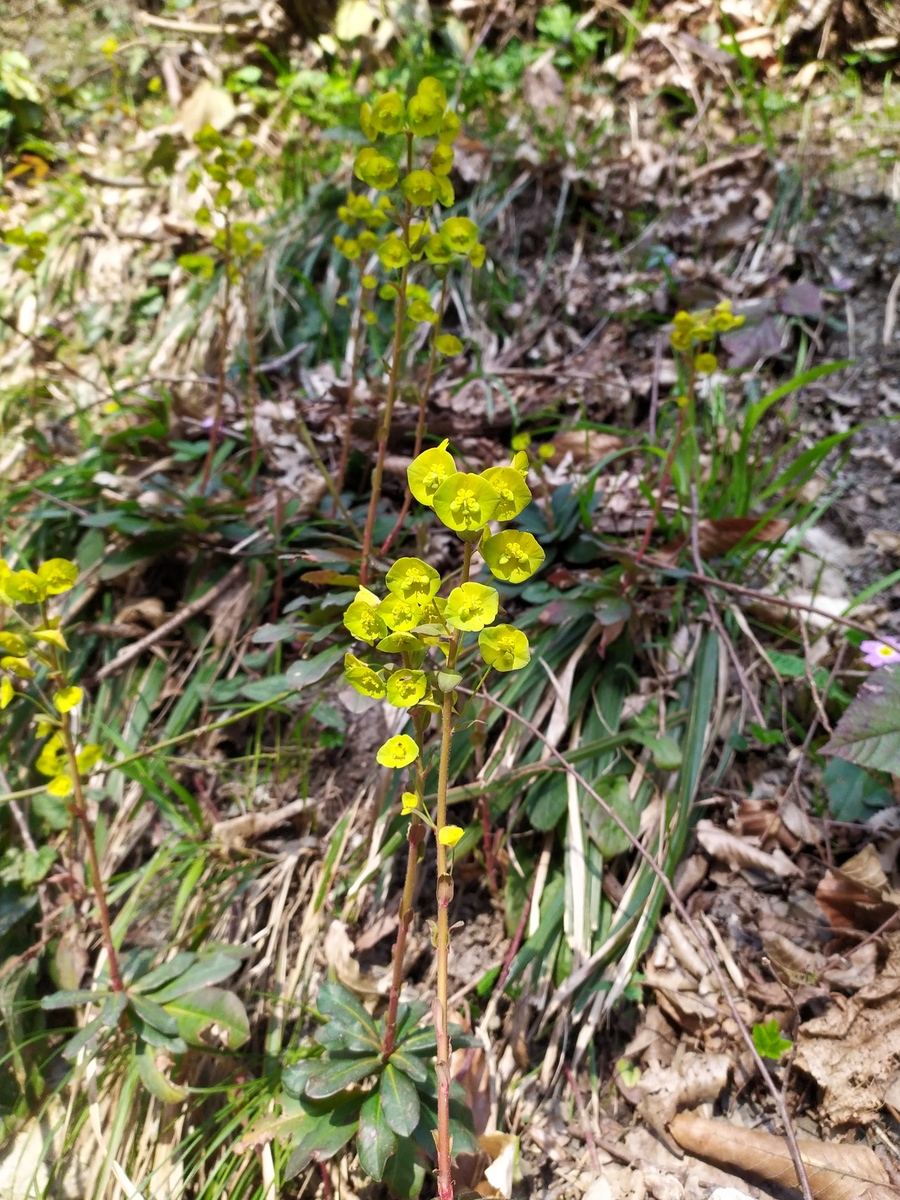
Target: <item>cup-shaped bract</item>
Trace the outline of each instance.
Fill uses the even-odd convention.
[[[409,708],[419,703],[424,697],[428,687],[427,678],[424,672],[420,670],[401,668],[390,675],[387,682],[387,698],[389,703],[396,707]]]
[[[495,519],[503,522],[512,520],[520,514],[531,501],[532,495],[521,472],[513,467],[493,467],[481,472],[483,476],[498,493],[500,497],[500,502],[494,515]]]
[[[478,227],[471,219],[463,217],[450,217],[442,223],[440,230],[440,236],[449,250],[458,255],[467,254],[478,242]]]
[[[408,735],[400,734],[389,738],[379,749],[376,755],[377,762],[382,766],[394,769],[400,769],[409,765],[418,757],[418,748],[415,741]]]
[[[44,600],[49,593],[47,582],[36,573],[26,569],[9,573],[2,581],[3,590],[13,603],[38,603]]]
[[[370,604],[363,600],[355,600],[345,611],[343,615],[343,624],[354,637],[371,644],[387,635],[387,626],[385,622]]]
[[[440,144],[434,149],[430,158],[430,163],[431,171],[436,175],[441,176],[448,175],[452,169],[454,162],[454,152],[452,146]]]
[[[451,454],[447,451],[448,439],[444,439],[439,446],[426,450],[415,458],[406,471],[410,490],[415,499],[426,506],[433,507],[435,494],[444,482],[457,472],[456,463]]]
[[[422,606],[414,599],[409,599],[392,592],[379,606],[378,614],[388,628],[395,632],[409,632],[422,622]]]
[[[39,567],[37,573],[39,577],[44,583],[48,595],[54,595],[64,593],[72,588],[78,577],[78,568],[76,564],[66,559],[60,558],[55,558],[43,562]]]
[[[520,669],[527,665],[530,660],[530,647],[525,633],[511,625],[499,625],[486,628],[479,635],[478,642],[482,657],[487,665],[501,672],[507,672]]]
[[[525,531],[507,530],[486,539],[482,544],[481,552],[492,574],[497,578],[515,584],[523,582],[532,576],[541,566],[545,557],[543,550],[533,535]]]
[[[380,245],[377,252],[379,260],[386,269],[393,270],[400,269],[410,262],[411,258],[410,250],[398,236],[391,234]]]
[[[385,581],[389,591],[406,599],[424,603],[432,598],[439,590],[441,578],[436,569],[416,557],[403,557],[396,560],[389,570]]]
[[[73,685],[61,689],[53,696],[53,702],[56,709],[63,714],[67,713],[78,706],[83,698],[83,689]]]
[[[495,620],[499,607],[499,595],[495,588],[474,582],[466,582],[453,589],[448,597],[444,613],[444,620],[448,626],[461,631],[479,632]]]
[[[371,109],[371,124],[377,132],[387,135],[397,134],[403,130],[405,119],[405,105],[401,96],[395,92],[391,92],[378,97]]]
[[[484,478],[473,473],[457,472],[445,480],[434,494],[433,505],[437,516],[443,524],[459,533],[473,532],[482,529],[493,517],[500,502],[499,495]]]
[[[395,632],[389,634],[378,642],[377,647],[380,652],[391,654],[404,653],[412,655],[423,655],[426,648],[420,637],[408,632]]]
[[[395,185],[399,176],[399,170],[396,163],[389,158],[381,154],[373,147],[366,147],[358,153],[354,162],[354,173],[361,181],[378,190],[386,191]]]
[[[4,651],[6,654],[18,657],[25,657],[28,652],[28,647],[24,639],[19,635],[9,632],[0,632],[0,650]]]
[[[348,651],[344,659],[344,676],[347,681],[359,694],[375,699],[382,699],[386,694],[386,686],[384,680],[375,670]]]
[[[405,177],[401,184],[401,191],[406,199],[414,206],[429,207],[434,204],[441,190],[438,181],[438,177],[429,170],[414,170]]]

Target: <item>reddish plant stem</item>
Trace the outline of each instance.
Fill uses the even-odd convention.
[[[392,977],[388,1008],[385,1020],[385,1034],[382,1051],[382,1055],[385,1062],[390,1058],[395,1045],[398,1007],[403,980],[403,971],[408,930],[413,918],[413,898],[418,862],[419,848],[424,838],[425,826],[415,818],[410,823],[408,834],[408,853],[405,885],[400,904],[398,930],[392,953]]]
[[[256,469],[258,449],[255,425],[255,414],[259,403],[258,368],[258,358],[255,325],[255,315],[249,281],[245,277],[243,287],[244,303],[247,325],[246,333],[249,375],[248,392],[248,419],[250,442],[250,469],[252,477]]]
[[[74,800],[70,803],[73,814],[81,824],[84,832],[103,941],[107,956],[111,988],[118,993],[124,990],[112,933],[110,914],[101,875],[94,828],[87,812],[69,713],[64,713],[61,718],[61,735],[69,763],[73,786]]]

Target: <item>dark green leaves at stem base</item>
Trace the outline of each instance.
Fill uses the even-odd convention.
[[[362,1058],[329,1060],[321,1065],[307,1080],[305,1091],[309,1098],[319,1100],[330,1098],[366,1077],[379,1071],[382,1060],[376,1056],[367,1056]]]
[[[396,1133],[403,1137],[407,1137],[412,1134],[419,1122],[420,1110],[419,1095],[411,1079],[396,1067],[393,1062],[389,1062],[383,1072],[380,1087],[380,1092],[385,1120]]]
[[[285,1179],[291,1179],[302,1171],[313,1161],[326,1161],[345,1146],[357,1131],[359,1119],[359,1097],[353,1097],[331,1107],[305,1102],[303,1116],[298,1121],[294,1134],[294,1148],[285,1169]]]
[[[384,1115],[381,1096],[376,1091],[362,1104],[356,1146],[361,1166],[372,1179],[380,1182],[383,1178],[387,1161],[397,1148],[397,1136],[388,1124]]]

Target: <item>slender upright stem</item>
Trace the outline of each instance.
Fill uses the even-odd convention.
[[[251,479],[256,470],[258,449],[255,425],[255,415],[259,402],[258,365],[258,356],[255,323],[255,313],[249,279],[245,274],[243,282],[244,307],[247,321],[246,335],[249,373],[248,386],[248,410],[247,417],[250,441],[250,465]]]
[[[647,525],[639,548],[634,560],[635,566],[640,563],[648,548],[651,537],[660,513],[661,507],[670,482],[675,457],[685,432],[688,403],[680,409],[679,422],[675,436],[666,459],[653,510]]]
[[[400,994],[402,988],[407,936],[413,915],[413,899],[418,866],[419,848],[424,838],[425,826],[414,817],[410,823],[407,837],[408,849],[406,876],[400,904],[397,936],[392,953],[392,977],[388,1008],[385,1020],[385,1033],[382,1050],[383,1060],[387,1061],[393,1051],[396,1038],[397,1016]]]
[[[393,347],[387,397],[380,427],[376,461],[373,472],[371,494],[364,531],[361,557],[360,580],[363,585],[367,584],[374,526],[381,494],[384,466],[394,406],[398,389],[403,343],[403,325],[406,313],[406,293],[409,275],[409,263],[402,268],[396,303]],[[403,239],[408,249],[412,206],[406,201],[403,219]],[[412,170],[412,134],[407,134],[407,171]]]
[[[61,736],[66,752],[72,777],[74,797],[71,807],[74,815],[81,823],[84,831],[103,941],[108,960],[110,980],[113,991],[120,992],[124,989],[113,939],[110,915],[101,875],[99,859],[96,846],[95,831],[87,812],[69,713],[61,717]]]
[[[354,317],[353,333],[353,349],[346,406],[346,424],[335,485],[335,489],[338,495],[343,491],[350,452],[352,425],[355,403],[355,392],[365,332],[364,314],[367,308],[366,301],[369,292],[361,286]],[[357,264],[362,275],[361,258]]]
[[[434,1016],[437,1038],[437,1136],[438,1200],[453,1200],[453,1187],[451,1174],[450,1099],[450,1050],[448,999],[449,992],[448,981],[450,944],[449,909],[453,894],[453,880],[449,869],[447,849],[439,835],[447,823],[447,800],[450,756],[453,728],[453,691],[444,692],[441,715],[441,735],[436,814],[437,866],[437,926],[436,943],[437,977]],[[455,630],[448,653],[448,669],[455,668],[461,638],[460,632]],[[466,542],[461,577],[462,584],[468,581],[474,546]]]
[[[437,339],[440,335],[446,303],[447,277],[445,276],[442,286],[437,317],[432,333],[431,350],[425,384],[420,394],[418,415],[413,454],[413,459],[417,458],[421,452],[424,439],[428,404],[435,371],[437,354]],[[382,546],[382,554],[386,555],[402,527],[410,508],[412,496],[407,486],[401,510],[393,528]]]
[[[224,288],[220,316],[222,344],[218,365],[214,418],[210,432],[208,449],[204,464],[199,493],[205,494],[209,481],[218,440],[218,434],[221,423],[224,398],[229,336],[229,315],[231,299],[232,277],[231,234],[230,225],[226,214],[226,251],[224,265]]]

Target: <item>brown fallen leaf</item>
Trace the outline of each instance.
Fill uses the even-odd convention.
[[[799,1184],[786,1139],[757,1130],[741,1128],[721,1120],[713,1120],[682,1112],[669,1123],[670,1133],[684,1150],[714,1162],[761,1178],[782,1187],[797,1189]],[[811,1139],[797,1139],[814,1200],[900,1200],[900,1189],[890,1186],[888,1174],[874,1152],[864,1145],[827,1143]]]
[[[771,519],[757,529],[761,518],[742,517],[738,518],[704,519],[698,522],[698,540],[700,557],[707,560],[728,554],[745,538],[754,543],[776,542],[781,539],[790,528],[790,523],[780,519]],[[683,536],[664,547],[655,556],[664,561],[674,563],[687,543],[688,538]]]
[[[704,820],[697,823],[696,831],[697,839],[704,850],[713,857],[725,862],[733,869],[747,868],[773,874],[782,879],[801,875],[800,869],[777,847],[771,855],[747,841],[718,828],[709,821]]]
[[[889,887],[889,882],[873,845],[869,845],[838,868],[827,871],[816,888],[815,898],[832,927],[873,931],[881,926],[900,905],[900,896]]]
[[[603,457],[623,447],[624,443],[620,437],[594,430],[565,430],[553,436],[554,453],[550,460],[551,465],[557,466],[567,453],[571,453],[573,462],[577,467],[585,464],[592,466],[599,462]]]

